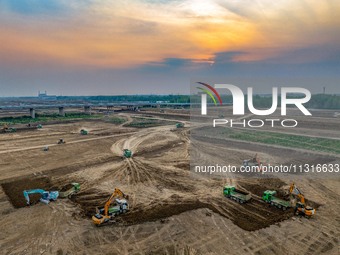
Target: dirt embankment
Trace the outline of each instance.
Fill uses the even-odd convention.
[[[60,190],[62,192],[68,191],[68,190],[73,188],[73,186],[70,182],[70,184],[68,184],[62,187]]]
[[[209,198],[197,195],[185,196],[173,195],[169,198],[165,200],[154,198],[150,204],[135,204],[127,214],[117,217],[117,224],[122,225],[128,225],[141,224],[147,222],[158,221],[165,222],[166,218],[196,209],[205,208],[210,210],[228,219],[241,228],[248,231],[252,231],[268,227],[272,225],[288,219],[294,215],[293,208],[283,211],[264,202],[255,196],[261,196],[264,189],[276,190],[279,197],[284,198],[285,194],[283,187],[286,184],[278,179],[273,179],[269,180],[260,180],[261,184],[245,182],[239,186],[255,195],[252,200],[245,204],[239,204],[221,195],[217,197],[213,196]],[[96,207],[103,205],[110,194],[93,189],[86,192],[83,192],[72,198],[73,201],[79,204],[83,210],[82,215],[89,219],[95,212]],[[195,189],[191,189],[188,193],[195,193]],[[162,184],[168,186],[166,182]]]
[[[16,208],[24,207],[27,205],[23,193],[24,190],[36,189],[40,189],[49,190],[52,186],[50,179],[47,177],[41,177],[37,178],[31,177],[33,178],[25,178],[19,179],[15,181],[8,182],[1,185],[5,193],[9,199],[12,205]],[[32,194],[28,196],[30,197],[30,203],[33,204],[37,203],[41,197],[41,195],[39,194]]]

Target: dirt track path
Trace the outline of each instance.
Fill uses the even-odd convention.
[[[28,208],[12,209],[2,191],[0,191],[0,224],[4,230],[0,232],[1,248],[4,254],[72,254],[113,254],[246,254],[336,254],[339,243],[338,206],[339,187],[337,180],[301,180],[298,186],[308,194],[308,198],[322,205],[317,211],[316,217],[310,220],[289,215],[263,204],[257,195],[249,204],[242,205],[221,196],[223,184],[236,184],[254,193],[259,188],[283,189],[281,185],[287,184],[291,180],[266,182],[262,183],[255,179],[239,181],[230,176],[220,179],[194,176],[188,171],[189,159],[189,147],[188,128],[172,131],[173,126],[139,129],[123,138],[118,135],[99,137],[98,145],[105,148],[101,153],[107,153],[114,156],[115,160],[106,163],[84,167],[79,171],[67,173],[58,177],[57,182],[76,180],[81,180],[83,189],[76,197],[76,201],[60,200],[47,206],[40,204]],[[91,216],[96,206],[102,205],[116,186],[130,196],[131,212],[122,217],[121,225],[98,228],[94,227],[89,217],[84,217],[83,210],[87,208],[86,215]],[[246,157],[253,155],[254,150],[246,146],[238,148],[226,148],[221,152],[224,159],[239,163]],[[195,149],[202,159],[211,157],[210,148],[202,142]],[[82,158],[98,157],[93,151],[98,150],[90,140],[82,145],[89,145],[83,153]],[[136,154],[130,159],[118,160],[125,145]],[[262,155],[278,162],[278,156],[274,154],[271,146]],[[33,155],[34,161],[19,161],[33,167],[44,160]],[[282,152],[279,157],[287,156],[287,160],[293,159],[298,153],[286,154]],[[30,149],[20,154],[16,154],[17,159],[31,153]],[[80,149],[76,146],[67,154],[78,153]],[[65,159],[56,155],[67,162],[73,162],[75,158]],[[107,139],[115,136],[119,137],[113,140]],[[12,171],[18,171],[16,165]],[[8,157],[5,153],[1,157]]]
[[[47,147],[62,146],[67,146],[67,144],[71,144],[84,143],[90,141],[100,140],[115,137],[124,136],[135,133],[136,132],[132,132],[130,133],[116,134],[112,135],[96,137],[92,138],[81,139],[81,140],[70,141],[65,144],[61,145],[55,143],[53,144],[45,144],[37,146],[33,146],[16,149],[11,149],[3,151],[0,151],[0,154],[4,154],[14,152],[24,151],[36,149],[41,149],[47,146]]]

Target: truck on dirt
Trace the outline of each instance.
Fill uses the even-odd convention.
[[[256,167],[260,172],[262,168],[262,163],[259,159],[256,153],[252,159],[247,159],[242,161],[244,162],[242,163],[244,167]]]
[[[10,127],[6,124],[5,123],[1,129],[0,128],[0,133],[13,133],[17,131],[16,128]]]
[[[120,189],[116,188],[112,194],[105,204],[104,207],[96,209],[96,213],[92,218],[93,223],[97,226],[101,226],[115,222],[115,217],[121,214],[122,214],[126,213],[129,209],[128,196],[123,193]]]
[[[275,191],[271,190],[267,190],[263,192],[262,200],[266,202],[267,203],[271,204],[272,206],[276,206],[276,207],[285,211],[288,208],[292,207],[291,202],[289,201],[284,200],[276,197],[274,196],[278,193]]]
[[[81,129],[80,134],[83,135],[88,135],[88,131],[84,129]]]
[[[224,196],[233,200],[234,200],[239,203],[244,203],[250,200],[251,198],[251,194],[237,189],[236,190],[235,186],[227,185],[223,188],[223,192]]]
[[[65,144],[66,143],[63,138],[60,138],[57,144]]]
[[[184,128],[184,123],[178,122],[180,123],[176,123],[176,128]]]
[[[8,133],[13,133],[17,132],[17,129],[15,128],[9,128],[5,131]]]
[[[131,158],[132,156],[132,151],[128,149],[124,149],[123,152],[123,158]]]
[[[59,193],[59,197],[62,198],[70,197],[74,194],[80,191],[80,184],[78,183],[71,183],[67,185],[62,188]]]
[[[115,205],[109,207],[108,210],[108,215],[112,217],[117,216],[120,214],[126,213],[128,211],[129,207],[128,203],[126,199],[116,199],[115,201]],[[102,208],[98,208],[97,210],[97,214],[103,215],[105,213],[105,209],[104,207]]]

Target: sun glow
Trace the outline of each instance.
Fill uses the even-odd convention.
[[[187,8],[193,12],[196,16],[208,16],[217,17],[221,15],[225,15],[225,10],[213,1],[209,0],[194,0],[187,3]]]
[[[72,16],[70,11],[60,15],[30,15],[14,12],[5,12],[0,3],[0,37],[3,45],[0,49],[0,57],[7,65],[18,61],[32,64],[49,61],[55,63],[104,67],[127,68],[152,63],[161,63],[168,58],[190,59],[193,63],[212,62],[216,53],[232,51],[247,52],[231,58],[235,62],[258,61],[279,56],[293,47],[305,47],[307,41],[310,46],[323,44],[332,47],[339,47],[333,45],[339,38],[338,33],[328,31],[338,31],[340,21],[333,16],[339,12],[340,6],[333,0],[328,3],[312,0],[307,13],[305,5],[291,2],[294,0],[273,2],[269,0],[264,0],[260,4],[250,0],[239,1],[201,0],[166,1],[125,0],[109,0],[104,2],[97,0],[81,7],[81,13],[76,6]],[[294,19],[287,19],[287,14],[292,12]]]

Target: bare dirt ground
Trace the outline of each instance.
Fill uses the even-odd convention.
[[[340,219],[339,214],[339,178],[327,179],[300,178],[298,185],[305,193],[309,204],[316,208],[317,214],[311,219],[294,216],[292,209],[284,212],[261,201],[260,196],[265,189],[275,189],[283,197],[293,177],[261,179],[231,175],[223,178],[204,178],[190,172],[189,152],[199,154],[201,158],[211,157],[209,144],[202,138],[195,141],[197,147],[189,151],[189,132],[195,125],[190,126],[182,116],[179,121],[185,122],[187,128],[174,130],[173,125],[144,128],[129,128],[100,121],[81,121],[63,124],[46,125],[40,130],[0,135],[0,211],[1,217],[0,248],[2,254],[186,254],[339,254]],[[221,153],[224,160],[232,164],[239,164],[257,152],[264,161],[278,163],[313,161],[331,162],[340,160],[337,156],[306,152],[301,150],[265,146],[225,140],[220,142],[226,145]],[[94,226],[90,218],[97,206],[102,206],[116,186],[129,196],[130,212],[117,218],[117,224],[98,228]],[[26,208],[22,193],[23,189],[40,188],[51,190],[59,190],[67,184],[75,181],[81,183],[81,191],[70,199],[60,199],[47,205],[39,203]],[[252,200],[246,204],[239,204],[222,196],[222,189],[225,184],[234,184],[244,190],[252,193]],[[123,148],[131,149],[134,153],[133,158],[123,160],[121,156]],[[170,111],[155,115],[156,118],[175,119]],[[89,135],[83,136],[79,134],[81,129],[89,130]],[[319,132],[315,125],[305,126],[315,132]],[[56,145],[60,137],[65,140],[66,144]],[[128,122],[132,121],[128,113],[124,113]],[[41,150],[48,145],[49,151]]]

